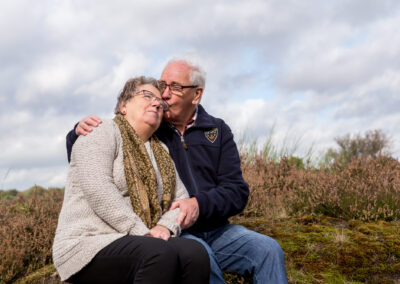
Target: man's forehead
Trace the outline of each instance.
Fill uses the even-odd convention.
[[[178,62],[174,62],[167,65],[164,69],[161,76],[163,78],[168,77],[170,80],[174,78],[178,78],[181,79],[187,77],[188,79],[190,72],[190,68],[187,64]]]

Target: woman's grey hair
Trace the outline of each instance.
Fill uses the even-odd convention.
[[[135,93],[136,93],[139,86],[147,84],[151,85],[160,90],[157,80],[151,77],[139,76],[141,77],[135,77],[130,79],[126,82],[124,87],[118,97],[116,106],[114,112],[116,114],[121,114],[120,108],[133,97]]]
[[[206,72],[197,64],[196,64],[191,60],[187,58],[183,57],[176,57],[167,62],[167,66],[172,63],[180,62],[181,63],[185,63],[190,69],[191,70],[190,75],[190,82],[191,84],[203,87],[203,89],[205,88],[206,78]]]

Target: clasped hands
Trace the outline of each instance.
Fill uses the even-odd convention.
[[[177,220],[180,225],[181,229],[187,229],[195,223],[198,218],[199,214],[199,208],[197,200],[195,197],[191,198],[182,199],[172,202],[170,210],[173,210],[180,207],[180,212]],[[157,225],[152,228],[147,236],[155,237],[156,238],[160,238],[166,241],[170,238],[171,234],[168,228],[161,225]]]
[[[162,239],[166,241],[170,238],[170,233],[169,229],[161,225],[157,225],[150,229],[150,233],[149,233],[145,236],[155,237],[153,238],[158,238]]]

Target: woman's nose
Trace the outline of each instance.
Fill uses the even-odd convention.
[[[161,105],[160,99],[159,99],[155,97],[152,99],[152,106],[160,107]]]

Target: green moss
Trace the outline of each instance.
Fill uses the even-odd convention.
[[[253,283],[253,282],[251,277],[244,277],[238,274],[232,273],[224,273],[224,279],[227,284],[249,284]]]
[[[357,284],[362,283],[364,282],[352,281],[348,281],[340,272],[332,270],[329,270],[324,273],[323,274],[323,283],[332,284],[346,283],[349,284]]]
[[[276,239],[280,244],[285,254],[289,283],[362,283],[366,282],[377,283],[374,279],[384,279],[384,281],[400,279],[400,223],[380,221],[367,223],[354,220],[345,221],[340,219],[316,215],[310,216],[270,221],[272,222],[258,220],[242,222],[237,220],[239,224],[248,225]]]
[[[45,278],[48,278],[56,272],[56,270],[54,266],[50,264],[51,265],[47,265],[31,274],[15,282],[17,284],[26,284],[43,283]]]

